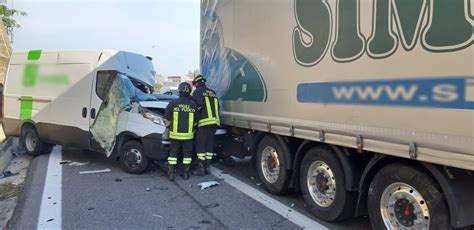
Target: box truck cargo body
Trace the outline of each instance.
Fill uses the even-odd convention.
[[[133,173],[141,173],[146,170],[151,159],[165,159],[167,154],[166,129],[163,116],[168,101],[160,101],[160,96],[152,95],[156,72],[150,59],[142,55],[121,51],[101,50],[53,51],[32,50],[28,52],[16,52],[12,54],[6,79],[3,97],[3,127],[7,136],[20,136],[20,142],[28,153],[35,155],[50,152],[54,144],[92,150],[119,157],[122,167],[127,171]]]
[[[470,0],[449,1],[445,0],[420,1],[374,0],[274,0],[203,0],[201,6],[201,68],[208,81],[208,85],[217,92],[222,101],[222,121],[228,128],[231,145],[256,158],[257,170],[267,190],[277,194],[285,193],[292,188],[301,191],[313,214],[325,220],[339,220],[349,217],[369,214],[375,228],[382,228],[454,226],[459,227],[474,224],[474,202],[467,194],[474,192],[474,105],[473,29],[474,7]],[[237,152],[224,147],[223,152]]]

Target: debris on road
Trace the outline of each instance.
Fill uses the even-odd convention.
[[[211,224],[212,222],[208,220],[202,220],[204,221],[200,221],[197,223],[202,224]]]
[[[261,186],[263,184],[261,183],[256,183],[257,186]]]
[[[115,181],[118,182],[122,182],[122,179],[118,178],[116,178]]]
[[[17,175],[20,173],[13,173],[10,171],[6,171],[4,172],[0,175],[0,179],[1,179]]]
[[[200,188],[202,190],[215,186],[219,185],[220,183],[216,181],[206,181],[208,182],[203,182],[198,184],[198,185]]]
[[[100,170],[84,171],[80,171],[79,174],[91,174],[102,173],[106,173],[111,172],[111,169],[107,168],[106,169]]]
[[[53,217],[52,219],[48,219],[47,222],[50,222],[54,220]]]
[[[91,207],[87,209],[90,211],[96,209],[92,207]]]
[[[151,215],[154,217],[158,217],[162,219],[163,219],[163,216],[156,214]]]
[[[296,205],[293,203],[292,202],[291,207],[294,207]]]
[[[144,189],[147,191],[151,191],[151,189],[149,188]]]
[[[69,160],[64,160],[59,163],[59,164],[63,165],[64,164],[68,164],[72,162]]]
[[[67,165],[72,166],[84,166],[88,164],[89,164],[88,160],[87,162],[71,162]]]
[[[253,180],[256,178],[253,176],[251,176],[250,179]]]
[[[213,203],[211,204],[206,205],[203,207],[207,209],[214,208],[215,208],[219,206],[219,204],[217,203]]]

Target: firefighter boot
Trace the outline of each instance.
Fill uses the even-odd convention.
[[[183,178],[184,180],[188,180],[189,178],[189,173],[190,167],[189,165],[185,165],[184,167]]]
[[[201,176],[205,176],[205,172],[204,161],[199,161],[197,167],[193,172],[193,175]]]
[[[175,169],[174,165],[168,165],[168,169],[167,174],[168,178],[170,181],[174,181],[175,177]]]
[[[206,160],[204,163],[204,171],[206,175],[209,175],[210,174],[210,170],[211,160]]]

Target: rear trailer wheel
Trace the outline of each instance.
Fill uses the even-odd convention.
[[[303,159],[300,171],[300,183],[303,197],[312,213],[317,217],[326,221],[336,221],[345,219],[351,217],[355,204],[355,194],[350,192],[345,189],[345,178],[343,169],[335,153],[327,149],[319,147],[315,147],[308,152]]]
[[[259,145],[257,153],[257,171],[260,179],[265,189],[271,193],[276,194],[284,194],[288,192],[288,190],[290,179],[290,173],[287,169],[287,165],[291,162],[286,162],[284,154],[288,154],[280,144],[276,138],[272,136],[267,136],[262,139]]]
[[[451,229],[449,222],[449,210],[444,196],[438,186],[432,178],[424,172],[410,165],[396,164],[392,164],[381,169],[375,176],[369,187],[368,206],[368,210],[372,225],[376,229]]]
[[[123,147],[120,152],[119,158],[121,167],[128,173],[137,174],[141,174],[145,172],[148,168],[149,164],[149,160],[144,154],[143,146],[140,142],[132,140],[127,142]]]
[[[32,156],[37,156],[43,153],[44,153],[43,148],[44,145],[40,139],[34,127],[30,125],[25,125],[22,129],[21,134],[20,143],[27,153]]]

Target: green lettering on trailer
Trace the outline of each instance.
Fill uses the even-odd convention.
[[[21,103],[20,118],[22,121],[25,120],[31,120],[32,116],[33,104],[33,98],[30,96],[22,96],[21,99]]]

